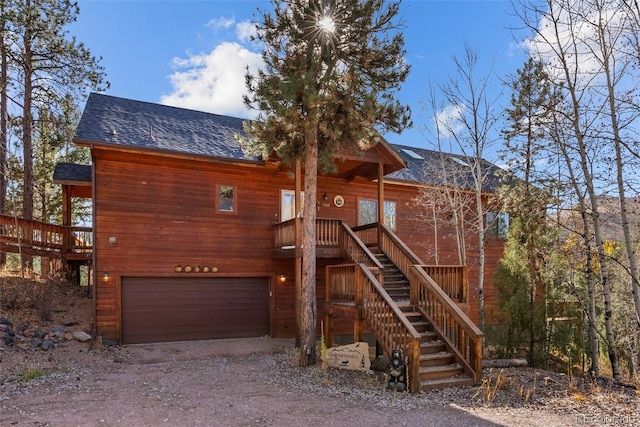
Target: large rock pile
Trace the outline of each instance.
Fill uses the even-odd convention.
[[[91,336],[85,332],[73,329],[77,322],[70,322],[61,326],[54,326],[51,331],[34,328],[22,325],[16,326],[7,318],[0,317],[0,349],[6,349],[10,347],[25,349],[40,349],[44,351],[50,350],[65,342],[74,341],[86,342],[91,340]]]

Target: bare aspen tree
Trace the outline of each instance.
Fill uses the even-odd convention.
[[[454,72],[446,83],[439,86],[443,102],[455,110],[455,114],[446,119],[439,118],[442,133],[449,139],[453,149],[461,154],[461,158],[467,163],[465,169],[470,180],[474,197],[474,220],[475,231],[478,237],[478,297],[480,329],[484,329],[485,319],[484,297],[486,212],[483,195],[489,170],[483,158],[486,152],[497,140],[492,133],[499,118],[496,100],[490,98],[488,92],[491,74],[478,75],[478,53],[470,46],[466,44],[463,58],[453,57]]]
[[[474,193],[464,178],[468,175],[469,166],[465,160],[461,164],[455,161],[461,156],[450,154],[452,147],[445,142],[449,133],[446,129],[447,126],[442,119],[434,118],[433,123],[433,131],[425,126],[425,131],[429,135],[428,139],[437,152],[436,161],[426,163],[423,173],[428,186],[420,190],[419,195],[414,199],[414,203],[420,207],[418,220],[433,227],[433,242],[427,246],[432,249],[435,263],[439,264],[442,258],[439,245],[440,237],[454,239],[456,244],[456,261],[461,265],[467,265],[467,238],[475,229],[475,222],[468,219],[474,214]],[[431,87],[428,102],[424,106],[435,116],[448,107],[437,100],[435,90]]]
[[[578,201],[583,222],[582,232],[586,263],[590,263],[593,255],[597,261],[586,265],[587,282],[591,285],[590,278],[597,272],[602,290],[605,332],[608,354],[614,379],[621,379],[612,320],[611,287],[608,261],[604,248],[604,239],[599,198],[609,183],[608,157],[614,152],[609,142],[616,139],[616,128],[620,123],[611,117],[616,115],[615,87],[621,76],[612,73],[623,72],[624,68],[614,64],[617,59],[615,54],[621,34],[620,19],[611,2],[595,0],[591,1],[546,0],[544,11],[531,4],[524,5],[521,16],[526,25],[535,35],[529,42],[529,53],[545,63],[547,72],[565,101],[556,113],[557,119],[554,123],[555,141],[559,145]],[[593,289],[589,286],[589,293],[592,298],[588,312],[591,322],[597,321],[593,317],[595,298]],[[598,358],[594,335],[595,325],[591,325],[592,359]],[[592,370],[598,374],[597,362],[592,360]]]

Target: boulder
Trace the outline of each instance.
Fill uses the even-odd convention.
[[[91,336],[88,334],[82,331],[74,331],[73,333],[72,331],[72,335],[75,340],[82,342],[86,342],[90,340],[91,340]]]

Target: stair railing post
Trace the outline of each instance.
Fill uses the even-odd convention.
[[[409,356],[410,376],[409,381],[409,388],[412,393],[416,393],[420,392],[421,385],[420,374],[420,343],[418,339],[413,339],[411,345],[411,353]]]

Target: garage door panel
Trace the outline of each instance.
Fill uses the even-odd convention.
[[[267,335],[269,331],[269,282],[267,278],[150,278],[124,277],[122,281],[122,331],[124,343],[160,342],[167,341],[253,337]]]

